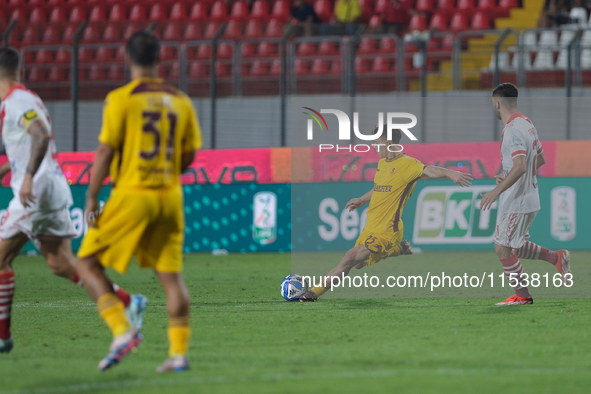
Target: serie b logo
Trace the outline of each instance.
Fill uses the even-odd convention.
[[[253,240],[262,245],[272,244],[276,240],[277,232],[277,196],[271,192],[259,192],[254,195],[253,206]]]

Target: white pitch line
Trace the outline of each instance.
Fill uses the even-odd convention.
[[[236,377],[224,376],[174,378],[174,379],[133,380],[115,381],[100,383],[93,383],[32,389],[20,389],[9,391],[0,391],[0,394],[59,394],[111,390],[122,390],[132,388],[140,388],[203,384],[218,384],[252,382],[269,382],[287,380],[320,379],[344,379],[374,377],[385,377],[411,375],[446,376],[493,375],[503,374],[518,375],[543,375],[579,372],[587,374],[591,371],[587,368],[548,368],[500,369],[496,368],[468,369],[438,368],[440,369],[410,369],[366,371],[349,371],[325,373],[280,374]]]

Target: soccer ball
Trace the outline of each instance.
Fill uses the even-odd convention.
[[[308,285],[302,276],[295,274],[291,274],[284,278],[281,284],[281,294],[284,299],[288,301],[296,301],[300,299],[302,295],[308,291]]]

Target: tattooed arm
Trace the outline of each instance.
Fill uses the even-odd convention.
[[[49,132],[43,123],[38,119],[31,123],[28,129],[29,134],[32,136],[31,147],[31,154],[29,162],[27,166],[24,180],[20,192],[20,201],[26,208],[35,202],[35,197],[32,193],[33,185],[33,178],[41,164],[49,146],[50,140],[50,136]]]

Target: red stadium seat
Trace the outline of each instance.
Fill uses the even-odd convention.
[[[446,35],[443,39],[441,43],[441,50],[448,51],[452,51],[454,46],[454,37],[450,35]]]
[[[13,10],[10,16],[9,20],[17,20],[22,22],[23,23],[27,21],[27,17],[26,12],[23,8],[17,8]]]
[[[330,63],[328,60],[324,59],[315,59],[312,64],[311,70],[311,74],[314,75],[324,75],[329,73],[329,67]]]
[[[294,64],[294,70],[296,75],[300,75],[300,76],[309,74],[310,66],[310,62],[306,60],[300,59],[295,59]]]
[[[468,28],[468,21],[465,13],[461,12],[457,12],[453,17],[450,24],[450,29],[454,31],[458,31],[465,30]]]
[[[115,62],[120,63],[124,62],[125,58],[125,47],[123,46],[121,46],[116,50],[115,55]]]
[[[194,79],[200,79],[208,77],[209,72],[209,68],[208,64],[200,62],[193,62],[195,63],[191,63],[189,70],[189,78]]]
[[[45,45],[50,45],[59,43],[62,37],[59,29],[57,25],[51,24],[50,24],[45,31],[42,38],[41,43]]]
[[[265,35],[266,37],[275,38],[279,38],[283,36],[283,24],[277,20],[273,19],[271,19],[268,23],[265,31]]]
[[[65,1],[63,0],[51,0],[43,1],[45,0],[40,0],[41,3],[45,3],[46,6],[52,8],[57,7],[61,7],[65,6]]]
[[[196,2],[191,8],[189,19],[193,21],[201,22],[205,22],[207,21],[209,16],[208,13],[207,5],[203,2]]]
[[[397,49],[397,44],[395,39],[391,37],[385,37],[380,40],[379,47],[379,52],[382,53],[396,53]]]
[[[121,4],[114,4],[110,10],[109,15],[109,21],[111,21],[122,22],[127,20],[127,17],[126,12],[124,8]],[[91,13],[91,17],[92,19],[92,15]]]
[[[299,44],[296,51],[296,55],[299,56],[314,56],[316,53],[316,48],[315,44],[308,42],[304,42],[300,44]]]
[[[167,75],[168,80],[173,81],[178,81],[180,74],[180,66],[179,62],[175,62],[170,66],[168,77]]]
[[[178,23],[168,23],[165,27],[162,35],[162,39],[165,41],[180,41],[181,39],[181,31],[180,27]]]
[[[111,65],[109,68],[107,75],[107,79],[111,81],[121,81],[125,80],[125,74],[124,67],[119,65]]]
[[[95,61],[101,63],[106,63],[113,62],[114,58],[114,50],[111,48],[105,47],[101,47],[97,49],[97,50],[95,58]]]
[[[26,7],[27,3],[26,0],[8,0],[7,8],[12,9]]]
[[[413,15],[410,21],[408,29],[412,31],[415,30],[423,31],[427,29],[427,22],[425,16],[417,14],[416,14],[414,15]]]
[[[56,54],[55,51],[51,50],[41,49],[35,54],[35,58],[34,62],[37,64],[50,64],[54,63]]]
[[[29,0],[26,5],[29,8],[41,7],[45,7],[46,5],[45,1],[43,0]],[[6,2],[1,0],[0,1],[0,7],[4,7],[6,6]]]
[[[251,18],[261,21],[267,21],[270,19],[269,4],[267,0],[255,0],[252,7]]]
[[[49,22],[52,23],[60,23],[65,22],[68,18],[67,19],[67,14],[64,7],[56,7],[52,9],[52,10],[49,17]]]
[[[202,38],[202,34],[201,27],[199,24],[193,23],[189,23],[186,27],[183,36],[183,40],[186,41],[199,40]]]
[[[355,60],[355,72],[361,74],[370,72],[370,63],[371,63],[369,59],[366,59],[358,57]]]
[[[150,11],[149,17],[148,19],[152,21],[163,21],[167,19],[168,18],[167,13],[167,11],[163,3],[157,2],[152,7]]]
[[[145,8],[143,4],[141,3],[137,3],[132,6],[132,7],[129,13],[129,20],[132,21],[145,21],[147,18],[147,13]]]
[[[318,55],[321,56],[336,56],[340,54],[340,52],[336,42],[332,41],[324,41],[319,44],[318,51]]]
[[[247,23],[244,34],[245,38],[259,38],[263,36],[263,31],[261,23],[255,20],[251,20]]]
[[[231,9],[230,15],[230,19],[235,21],[239,21],[246,22],[249,18],[249,10],[248,3],[244,0],[239,0],[234,2]]]
[[[290,20],[291,16],[291,12],[290,5],[288,0],[276,0],[273,5],[271,12],[271,17],[276,19],[284,23]]]
[[[84,31],[82,38],[82,41],[89,43],[99,42],[101,39],[101,32],[97,25],[91,24],[89,24]]]
[[[376,14],[380,14],[380,15],[385,13],[387,9],[389,4],[389,0],[377,0],[374,6],[374,13]]]
[[[22,35],[21,42],[21,46],[29,46],[38,44],[40,41],[40,35],[39,31],[38,26],[37,24],[29,24],[25,29]]]
[[[70,51],[64,48],[60,48],[57,52],[55,58],[55,63],[58,64],[69,64],[71,60],[70,55]]]
[[[499,0],[499,8],[508,10],[510,9],[519,7],[519,0]]]
[[[124,25],[125,29],[123,30],[122,37],[123,40],[126,41],[131,37],[131,35],[140,30],[143,25],[139,22],[130,22]]]
[[[477,9],[480,11],[488,13],[493,14],[496,12],[496,0],[479,0],[478,2]]]
[[[319,19],[323,22],[330,22],[330,21],[333,17],[332,6],[330,2],[330,0],[317,0],[314,4],[314,9]]]
[[[231,44],[227,43],[222,43],[218,45],[217,55],[219,59],[232,59],[233,53],[233,48]]]
[[[162,60],[166,61],[169,60],[178,60],[177,48],[170,46],[163,46],[161,49],[161,53],[160,55]]]
[[[218,61],[216,63],[216,76],[218,77],[222,77],[222,78],[231,76],[231,64],[226,62]]]
[[[92,22],[102,22],[106,21],[106,13],[105,8],[101,5],[95,5],[91,10],[89,16],[89,21]],[[111,14],[113,10],[112,8],[111,12]],[[116,20],[118,19],[114,19],[112,20]]]
[[[227,24],[225,31],[224,29],[223,37],[224,39],[237,40],[241,39],[241,38],[243,34],[243,26],[242,22],[235,20],[230,20]]]
[[[377,27],[381,26],[381,17],[378,15],[373,15],[370,19],[368,27]]]
[[[213,3],[209,17],[209,20],[216,22],[226,22],[228,19],[228,12],[227,5],[224,1],[220,0],[215,0],[217,2]]]
[[[416,10],[420,12],[429,13],[429,14],[433,12],[435,7],[434,6],[434,1],[432,0],[417,0],[416,7],[415,5]]]
[[[111,23],[106,26],[104,30],[102,39],[105,41],[113,42],[115,41],[119,41],[121,38],[121,32],[118,24],[114,23]]]
[[[377,57],[374,61],[372,67],[372,72],[377,73],[387,73],[392,71],[391,62],[391,60],[386,58],[381,57]]]
[[[89,71],[88,76],[88,80],[93,81],[102,81],[106,80],[107,76],[106,70],[104,66],[96,65],[92,65]]]
[[[376,40],[377,39],[364,37],[360,41],[359,48],[358,46],[357,52],[358,54],[363,55],[368,54],[372,54],[376,53]]]
[[[47,17],[44,9],[39,7],[33,8],[29,15],[29,23],[45,23],[47,19]]]
[[[69,23],[64,30],[61,41],[68,43],[72,42],[74,36],[80,24],[78,23]]]
[[[61,67],[57,66],[59,67],[52,67],[49,72],[49,74],[47,78],[48,81],[53,82],[67,82],[69,79],[68,70],[65,68]]]
[[[469,14],[473,13],[476,7],[475,6],[475,1],[473,0],[458,0],[457,3],[457,11],[463,12],[464,13]]]
[[[206,25],[204,33],[204,38],[207,39],[212,39],[216,34],[219,30],[221,26],[221,22],[211,22]]]
[[[269,71],[269,66],[270,66],[268,62],[257,60],[255,60],[252,64],[251,68],[250,69],[250,76],[263,77],[268,76],[270,72]]]
[[[46,72],[45,68],[41,67],[31,67],[26,74],[26,81],[27,83],[31,83],[44,82],[46,79]]]
[[[252,43],[242,43],[240,46],[241,56],[244,58],[250,58],[255,56],[255,50],[256,44]]]
[[[183,21],[187,20],[187,8],[184,2],[178,2],[174,4],[173,5],[170,12],[169,20],[172,21]]]
[[[94,50],[87,47],[80,47],[78,53],[78,61],[81,63],[90,63],[94,62],[95,54],[94,55]]]
[[[451,17],[455,11],[455,0],[438,0],[437,11],[440,12],[445,13],[446,17]]]
[[[211,46],[208,44],[203,44],[198,47],[197,56],[198,59],[210,59],[211,57]]]
[[[431,29],[435,28],[439,30],[440,31],[446,31],[448,28],[449,23],[448,20],[447,15],[443,12],[438,12],[432,16],[429,24],[429,28]]]
[[[260,43],[257,49],[257,56],[260,57],[275,57],[279,55],[278,50],[278,45],[274,43],[267,42],[263,42],[261,43]]]
[[[490,21],[487,14],[484,12],[479,11],[475,14],[474,15],[471,22],[471,28],[475,30],[485,30],[490,28]]]
[[[281,60],[279,59],[274,59],[271,65],[270,74],[272,76],[280,76],[281,74]]]
[[[75,6],[70,12],[70,14],[68,20],[70,23],[75,22],[81,22],[86,20],[87,18],[87,14],[85,8],[81,6]]]
[[[335,60],[331,62],[330,73],[331,74],[335,75],[339,75],[342,74],[342,64],[341,60]]]

